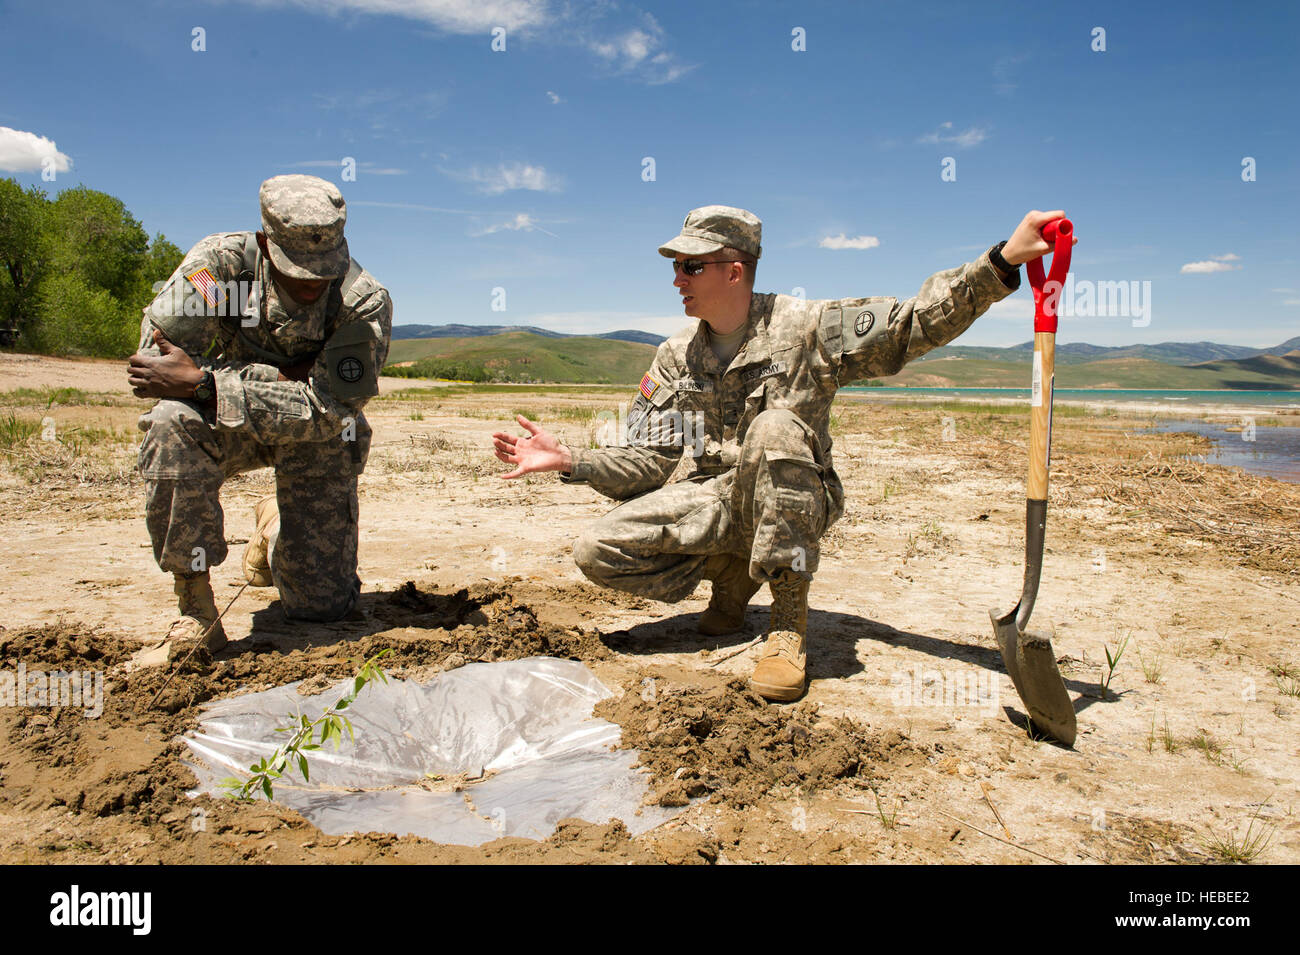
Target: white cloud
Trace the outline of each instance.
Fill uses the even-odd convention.
[[[1228,253],[1220,256],[1212,256],[1212,259],[1219,261],[1240,261],[1240,256],[1232,253]]]
[[[988,127],[973,127],[961,132],[953,132],[953,122],[943,122],[938,130],[921,136],[916,142],[923,144],[932,144],[951,143],[960,148],[964,148],[978,145],[988,138]]]
[[[525,213],[518,213],[512,219],[505,222],[492,224],[480,230],[471,232],[474,237],[492,234],[503,230],[516,231],[538,231],[553,237],[558,237],[540,226],[537,221],[532,215]]]
[[[70,157],[59,151],[53,141],[33,133],[0,126],[0,169],[9,172],[39,172],[48,166],[56,172],[68,172],[72,166]]]
[[[1216,259],[1187,263],[1180,268],[1180,273],[1189,274],[1205,274],[1237,270],[1241,267],[1232,265],[1221,259],[1225,257],[1220,257]]]
[[[549,90],[545,93],[552,105],[557,105],[563,102],[563,99],[555,92]]]
[[[522,30],[541,26],[551,19],[546,0],[248,0],[255,4],[265,6],[296,6],[315,13],[339,14],[352,12],[369,14],[398,16],[426,23],[440,30],[457,34],[489,33],[493,27],[501,26],[509,30]]]
[[[1034,304],[1031,300],[1023,296],[1015,296],[1000,300],[989,307],[985,314],[991,319],[1026,321],[1034,319]]]
[[[584,5],[546,0],[243,0],[260,6],[299,7],[316,13],[339,14],[353,13],[396,16],[423,23],[446,33],[483,36],[485,44],[494,27],[506,28],[507,50],[513,33],[528,35],[556,45],[575,45],[585,48],[620,73],[634,74],[650,84],[670,83],[694,68],[667,51],[664,31],[652,15],[619,0]]]
[[[1273,288],[1269,290],[1275,293],[1286,294],[1293,294],[1298,291],[1294,288]]]
[[[818,245],[822,248],[837,250],[849,249],[858,250],[873,248],[880,246],[880,240],[874,236],[859,235],[851,238],[842,233],[836,236],[828,236],[821,239]]]
[[[1300,306],[1300,299],[1289,299],[1283,301],[1282,305],[1293,306]]]
[[[469,181],[475,184],[479,190],[490,195],[495,195],[514,190],[524,190],[544,192],[559,192],[562,188],[562,179],[547,173],[544,167],[518,162],[502,162],[493,167],[474,167],[464,173],[444,171],[456,178]]]

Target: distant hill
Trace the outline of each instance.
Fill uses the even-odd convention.
[[[405,339],[392,341],[384,374],[411,377],[447,378],[476,381],[516,381],[582,383],[636,384],[651,364],[657,348],[654,344],[616,340],[605,337],[542,335],[531,331],[509,330],[493,334],[468,337]]]
[[[1283,356],[1257,355],[1249,358],[1220,360],[1188,365],[1175,365],[1144,358],[1125,357],[1058,364],[1055,372],[1057,388],[1187,389],[1300,390],[1300,350]],[[927,356],[927,360],[912,362],[897,375],[879,380],[885,386],[937,387],[1029,387],[1029,363],[952,356],[937,359]]]
[[[392,340],[444,338],[466,338],[501,334],[506,332],[521,331],[548,338],[591,337],[647,344],[656,346],[665,340],[663,336],[636,330],[622,330],[590,336],[578,336],[532,326],[506,325],[471,325],[457,324],[435,325],[419,325],[396,325],[392,330]]]
[[[1281,356],[1300,347],[1300,335],[1276,346],[1261,349],[1205,342],[1187,343],[1172,342],[1123,346],[1100,346],[1076,342],[1057,343],[1056,360],[1059,365],[1080,363],[1106,359],[1131,358],[1147,359],[1175,365],[1193,365],[1211,361],[1244,359],[1264,355]],[[931,361],[953,357],[1007,361],[1031,361],[1034,343],[1030,341],[1004,348],[993,347],[950,345],[937,349],[917,361]]]

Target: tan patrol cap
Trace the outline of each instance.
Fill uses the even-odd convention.
[[[678,254],[699,255],[715,252],[728,247],[746,253],[757,260],[761,255],[761,222],[753,213],[738,208],[716,205],[711,205],[692,210],[687,215],[680,234],[659,248],[660,255],[671,258]]]
[[[347,206],[340,192],[332,183],[314,176],[295,174],[274,177],[263,182],[259,193],[263,230],[266,234],[271,260],[278,270],[292,279],[333,279],[345,275],[351,261],[344,233]]]

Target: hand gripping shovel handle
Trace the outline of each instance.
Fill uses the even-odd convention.
[[[990,614],[1006,668],[1034,724],[1068,746],[1073,744],[1077,730],[1074,709],[1059,672],[1049,636],[1025,631],[1036,598],[1042,566],[1046,515],[1054,375],[1054,343],[1057,326],[1057,304],[1069,266],[1073,237],[1072,222],[1064,218],[1049,221],[1041,230],[1044,240],[1055,245],[1050,274],[1045,275],[1040,257],[1026,264],[1035,302],[1033,371],[1031,401],[1030,459],[1027,486],[1025,573],[1021,600],[1011,612],[1000,617],[994,609]]]

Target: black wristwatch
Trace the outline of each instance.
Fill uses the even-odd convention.
[[[203,402],[211,401],[215,394],[215,381],[214,376],[211,370],[205,370],[199,383],[195,386],[193,394],[194,399]]]
[[[1018,272],[1019,267],[1011,265],[1002,255],[1002,250],[1008,242],[1004,240],[993,246],[989,251],[989,257],[992,264],[1001,271],[1009,274]]]

